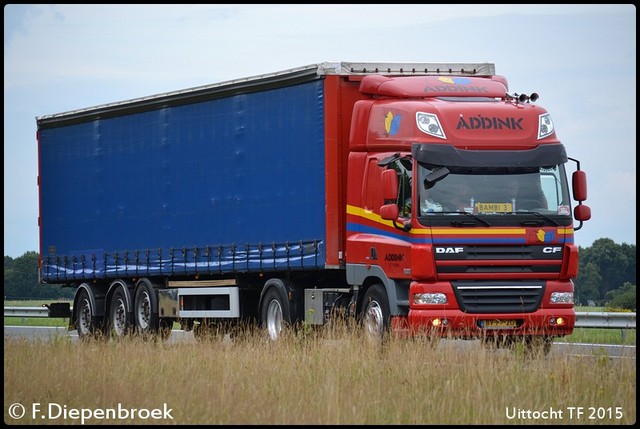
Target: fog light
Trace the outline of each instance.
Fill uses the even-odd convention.
[[[432,319],[432,323],[431,321],[433,327],[439,327],[442,323],[440,319],[434,319],[433,321]]]
[[[564,326],[566,323],[565,319],[562,317],[555,318],[551,317],[549,321],[550,325],[555,326]]]

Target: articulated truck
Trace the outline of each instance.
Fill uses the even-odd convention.
[[[40,263],[40,282],[75,287],[74,302],[50,307],[51,314],[69,314],[69,329],[76,329],[82,339],[101,334],[120,336],[136,333],[164,338],[176,322],[200,338],[217,327],[248,323],[259,326],[274,341],[299,326],[325,326],[336,313],[356,320],[369,337],[400,336],[473,339],[499,345],[518,343],[548,351],[553,339],[572,333],[575,321],[573,280],[578,271],[578,249],[573,236],[592,215],[587,204],[586,176],[578,160],[568,157],[549,113],[537,104],[538,94],[510,94],[506,77],[496,74],[493,63],[377,63],[325,62],[272,73],[37,117]]]

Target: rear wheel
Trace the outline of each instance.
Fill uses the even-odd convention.
[[[78,298],[74,306],[75,318],[78,335],[81,340],[87,340],[94,337],[100,333],[100,325],[99,318],[93,315],[96,313],[88,292],[83,288],[79,293]]]
[[[113,294],[109,310],[109,334],[117,338],[121,338],[129,334],[133,327],[133,322],[130,314],[127,310],[125,292],[119,287]]]
[[[289,308],[287,303],[281,295],[280,291],[276,288],[272,286],[266,293],[263,300],[261,311],[261,319],[263,325],[266,329],[270,339],[276,341],[280,339],[285,328],[290,322]]]
[[[134,299],[134,319],[136,332],[144,338],[153,338],[159,333],[160,324],[158,314],[158,308],[156,291],[151,283],[147,279],[143,279],[139,282]]]
[[[388,333],[390,325],[390,312],[388,300],[384,287],[380,284],[375,284],[369,288],[365,294],[364,298],[362,314],[362,322],[365,335],[369,340],[379,341],[383,339]]]

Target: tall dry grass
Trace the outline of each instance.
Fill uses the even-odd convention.
[[[633,424],[636,419],[636,359],[612,359],[605,356],[575,357],[539,356],[531,358],[515,351],[456,346],[456,342],[441,342],[435,349],[425,342],[391,338],[381,346],[370,343],[350,329],[338,328],[319,333],[291,333],[277,343],[267,341],[263,332],[246,331],[233,339],[216,337],[205,341],[173,344],[131,338],[115,341],[72,342],[67,337],[51,341],[30,341],[8,338],[4,342],[4,371],[5,423],[16,424],[80,423],[80,419],[66,418],[49,419],[45,413],[52,402],[56,414],[65,408],[69,416],[75,410],[118,409],[170,409],[170,418],[157,420],[152,418],[88,419],[84,423],[111,424],[437,424]],[[21,403],[27,411],[22,418],[12,419],[8,410],[13,403]],[[590,419],[589,407],[594,407],[602,418]],[[586,412],[578,418],[576,407]],[[573,418],[569,417],[569,407],[574,407]],[[33,403],[42,410],[34,414]]]

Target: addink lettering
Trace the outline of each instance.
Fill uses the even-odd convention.
[[[480,129],[485,130],[491,129],[500,130],[504,129],[517,130],[523,130],[522,124],[523,118],[517,118],[509,117],[505,118],[493,117],[485,117],[479,116],[466,119],[461,117],[457,125],[457,129],[463,129],[476,130]]]

